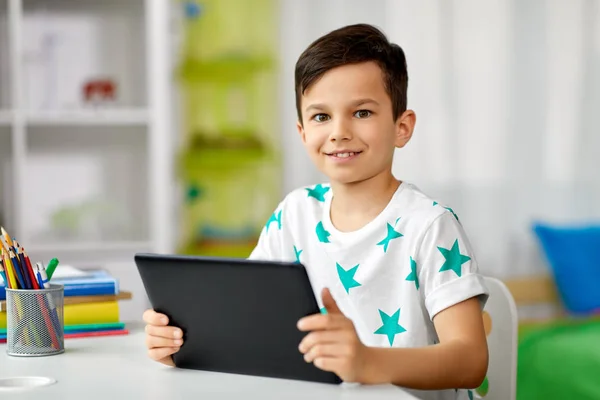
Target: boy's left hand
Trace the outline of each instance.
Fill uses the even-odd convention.
[[[302,318],[298,322],[298,328],[302,331],[311,331],[300,343],[299,348],[307,362],[313,362],[315,366],[323,370],[333,372],[346,382],[357,382],[366,383],[368,349],[359,339],[353,324],[340,310],[328,289],[324,289],[322,293],[323,304],[327,310],[327,314],[317,314]]]

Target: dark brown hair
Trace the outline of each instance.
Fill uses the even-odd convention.
[[[300,56],[295,67],[295,83],[296,105],[299,120],[302,124],[301,98],[305,91],[329,70],[345,65],[372,61],[377,63],[381,69],[385,88],[391,100],[393,117],[395,121],[407,108],[407,93],[408,77],[405,54],[401,47],[394,43],[390,43],[384,33],[375,27],[367,24],[356,24],[337,29],[321,37],[312,43]]]

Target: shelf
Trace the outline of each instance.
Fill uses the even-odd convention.
[[[9,111],[4,110],[0,110],[0,126],[6,125],[10,125],[12,121],[12,113]]]
[[[85,97],[91,96],[111,106],[123,108],[142,108],[148,105],[148,73],[146,51],[147,32],[146,27],[146,6],[151,3],[162,3],[167,0],[150,1],[96,0],[21,0],[23,11],[20,23],[21,55],[21,91],[19,105],[26,110],[44,111],[49,110],[75,110],[87,108]],[[86,90],[86,85],[95,81],[100,83]],[[107,80],[112,82],[112,86],[104,86]]]
[[[129,261],[133,262],[135,253],[149,252],[153,252],[155,248],[154,243],[147,241],[133,242],[98,242],[63,244],[31,244],[25,248],[31,260],[48,262],[51,258],[58,258],[61,263],[67,265],[102,267],[107,263]]]
[[[130,251],[134,252],[141,251],[149,251],[152,247],[152,243],[144,241],[134,241],[130,242],[98,242],[78,243],[56,244],[44,244],[36,245],[34,244],[26,247],[27,252],[36,253],[43,253],[52,252],[63,253],[67,252],[71,253],[82,252],[93,252],[97,251],[106,252],[116,251],[114,252]]]
[[[170,0],[109,0],[0,0],[0,222],[21,240],[32,260],[48,261],[52,257],[58,257],[62,264],[81,265],[131,261],[136,252],[166,252],[171,247],[172,143],[170,99],[172,87],[172,66],[170,42]]]
[[[61,125],[59,126],[74,125],[101,126],[137,126],[149,124],[149,119],[147,110],[143,109],[122,109],[120,110],[92,110],[70,111],[42,112],[31,112],[27,114],[26,121],[29,125],[34,126]]]

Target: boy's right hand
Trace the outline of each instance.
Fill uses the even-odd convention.
[[[146,336],[146,345],[148,349],[148,354],[150,358],[169,366],[175,366],[171,355],[178,351],[183,343],[181,329],[174,327],[168,325],[169,321],[167,316],[157,312],[152,309],[147,309],[143,315],[143,319],[146,324],[145,328]]]

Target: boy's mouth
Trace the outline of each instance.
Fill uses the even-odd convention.
[[[337,159],[349,159],[354,157],[363,152],[361,151],[339,151],[341,152],[325,153],[325,154],[330,157]]]
[[[325,153],[329,159],[330,159],[337,162],[346,162],[355,159],[363,151],[349,151],[343,150],[345,151],[337,151],[333,153]]]

